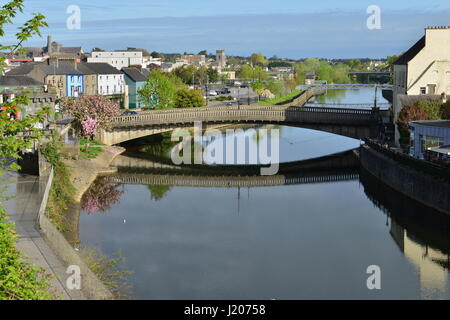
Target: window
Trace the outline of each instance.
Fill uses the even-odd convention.
[[[423,135],[419,135],[420,141],[421,152],[423,155],[428,148],[437,147],[444,145],[444,138],[442,137],[431,136]]]
[[[426,87],[421,87],[420,89],[420,93],[421,95],[425,95],[426,93]]]

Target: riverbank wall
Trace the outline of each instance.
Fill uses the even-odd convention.
[[[445,214],[450,215],[450,170],[412,158],[408,156],[373,143],[367,143],[360,147],[359,154],[361,166],[384,183],[403,194]]]
[[[81,291],[86,298],[92,300],[113,300],[114,296],[98,277],[93,273],[77,251],[47,217],[46,212],[47,205],[54,175],[53,168],[48,177],[48,178],[39,211],[37,224],[40,231],[48,245],[57,256],[67,267],[72,266],[79,268],[81,279]],[[121,154],[126,149],[119,147],[105,147],[103,152],[95,159],[87,160],[67,160],[67,164],[71,169],[71,179],[76,190],[74,198],[75,202],[79,203],[84,193],[100,174],[113,172],[114,168],[109,167],[111,163],[117,155]]]

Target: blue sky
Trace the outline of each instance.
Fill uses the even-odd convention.
[[[383,57],[404,51],[422,35],[426,26],[433,25],[449,25],[450,2],[441,0],[413,0],[405,1],[369,0],[320,0],[312,1],[290,0],[230,0],[221,2],[210,0],[134,0],[130,1],[104,0],[27,0],[25,16],[18,21],[34,12],[41,12],[47,16],[49,27],[43,34],[52,34],[54,39],[66,45],[82,45],[87,52],[94,47],[106,49],[119,49],[129,47],[143,47],[151,51],[174,52],[197,52],[203,49],[213,52],[217,49],[225,49],[227,54],[240,55],[248,55],[254,52],[262,52],[267,56],[275,55],[292,58],[315,57],[343,58],[356,57]],[[69,5],[78,5],[81,9],[81,30],[67,30],[66,21],[69,15],[65,11]],[[365,11],[369,5],[378,5],[381,9],[381,30],[369,30],[366,26],[368,15]],[[34,38],[28,45],[44,45],[45,39]],[[9,28],[9,34],[14,34],[14,30]],[[13,40],[7,37],[4,42]]]

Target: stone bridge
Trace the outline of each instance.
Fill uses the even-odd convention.
[[[109,183],[128,184],[159,185],[228,188],[244,187],[246,188],[315,183],[355,180],[359,178],[359,163],[351,151],[324,157],[294,162],[281,163],[278,174],[273,176],[259,176],[261,165],[192,165],[178,166],[171,164],[169,159],[165,161],[161,159],[155,160],[143,159],[121,155],[115,159],[112,165],[118,168],[118,172],[104,177]]]
[[[191,109],[155,111],[148,112],[137,115],[116,117],[107,129],[100,130],[96,136],[97,140],[107,145],[112,145],[139,138],[172,130],[183,127],[192,127],[195,121],[200,121],[205,125],[222,124],[275,124],[293,126],[323,131],[358,139],[378,136],[383,114],[389,111],[308,107],[261,106],[232,106],[228,107],[206,107]]]

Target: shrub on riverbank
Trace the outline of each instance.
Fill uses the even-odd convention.
[[[75,189],[70,179],[70,169],[63,161],[63,157],[60,151],[62,143],[58,141],[56,137],[53,137],[53,140],[46,144],[41,149],[41,151],[46,160],[50,163],[54,170],[54,177],[48,201],[46,213],[51,222],[56,226],[59,231],[66,231],[64,215],[63,214],[68,208],[68,206],[74,202],[73,197],[74,197]]]
[[[22,256],[16,248],[14,242],[17,237],[12,225],[8,222],[5,211],[0,208],[0,300],[50,300],[55,298],[48,292],[50,287],[49,283],[50,275],[45,275],[43,269],[37,268],[24,261]]]
[[[114,257],[110,258],[106,256],[98,249],[85,247],[80,249],[80,256],[90,269],[103,283],[111,292],[115,299],[123,299],[130,298],[131,287],[129,284],[127,277],[132,274],[132,272],[124,269],[122,265],[124,259],[121,254],[116,254]]]

